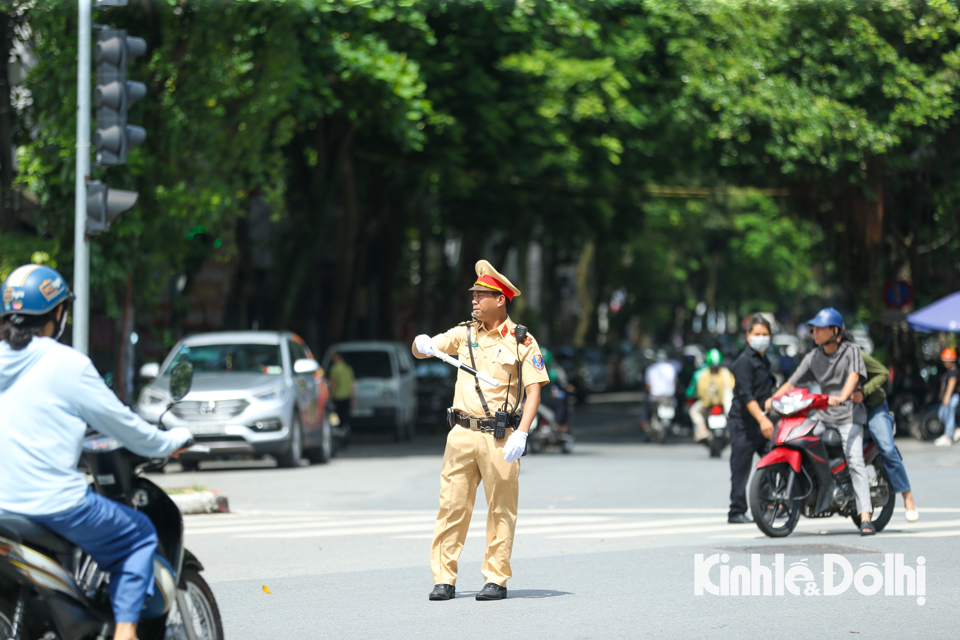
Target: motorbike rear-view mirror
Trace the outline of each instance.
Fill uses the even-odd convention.
[[[173,402],[178,402],[184,398],[188,393],[192,385],[193,371],[192,363],[186,362],[181,362],[174,367],[171,373],[170,391]]]

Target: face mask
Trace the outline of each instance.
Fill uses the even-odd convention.
[[[748,339],[748,343],[756,352],[764,352],[769,346],[771,339],[769,336],[750,336]]]
[[[57,324],[56,329],[53,339],[57,341],[61,338],[65,330],[67,323],[68,317],[68,313],[65,307]]]

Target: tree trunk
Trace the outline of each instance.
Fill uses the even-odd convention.
[[[354,287],[354,276],[356,268],[357,244],[360,222],[353,154],[353,141],[355,128],[352,122],[340,145],[339,160],[341,216],[340,220],[338,256],[336,263],[333,286],[334,290],[326,343],[331,344],[343,339],[350,309],[350,304]]]
[[[595,309],[589,289],[589,276],[595,253],[595,244],[594,240],[588,240],[583,247],[577,266],[576,279],[577,293],[580,304],[580,315],[573,342],[574,346],[579,347],[585,344],[588,331],[592,323]]]

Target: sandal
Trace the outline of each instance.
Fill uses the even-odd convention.
[[[905,516],[907,521],[911,523],[916,523],[919,519],[919,512],[915,509],[906,510]]]
[[[861,536],[867,536],[876,534],[876,530],[872,522],[867,521],[862,523],[860,528],[860,532]]]

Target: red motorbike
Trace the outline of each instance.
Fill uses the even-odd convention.
[[[851,517],[856,526],[860,525],[853,488],[839,432],[832,428],[822,428],[817,414],[809,413],[828,408],[828,395],[810,394],[806,389],[798,388],[772,401],[773,410],[780,415],[775,432],[775,448],[759,461],[750,488],[751,513],[760,530],[770,537],[786,537],[796,528],[801,514],[811,518],[825,518],[835,514]],[[894,510],[896,497],[891,488],[876,445],[864,428],[863,456],[869,481],[874,525],[878,533],[888,524]]]

